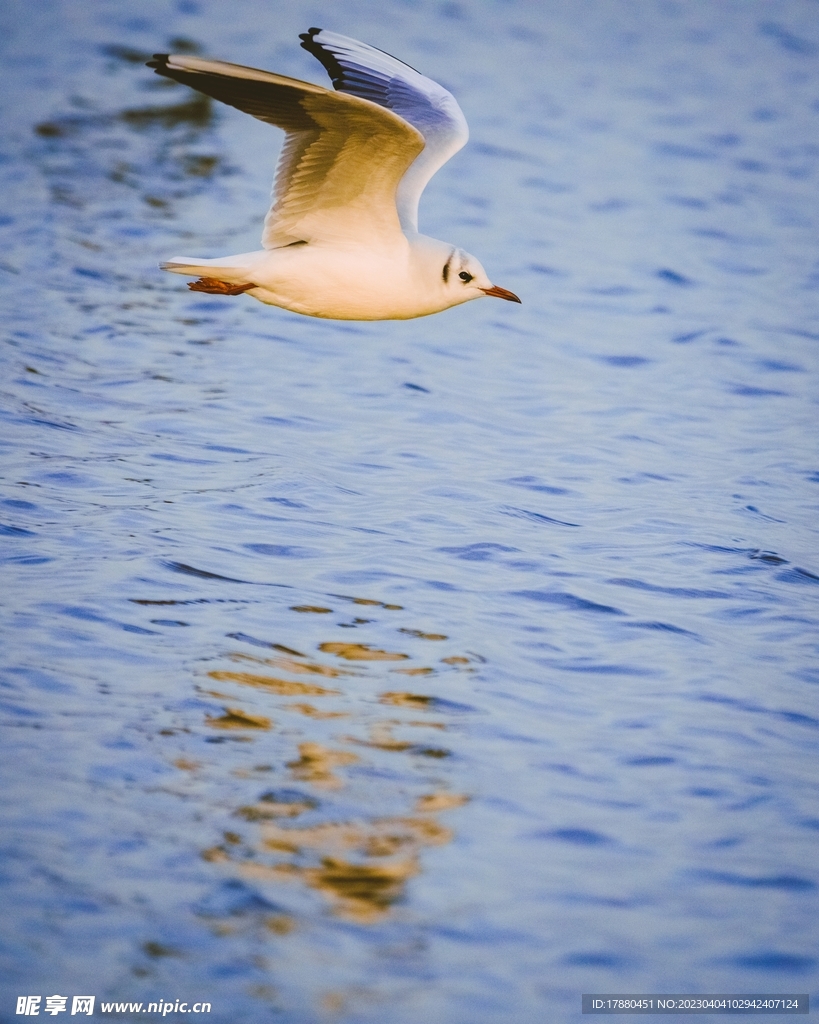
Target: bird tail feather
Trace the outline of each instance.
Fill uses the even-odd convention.
[[[215,278],[228,282],[242,283],[247,280],[247,275],[256,259],[266,254],[264,250],[257,253],[242,254],[235,256],[207,259],[192,257],[178,256],[160,264],[160,269],[174,273],[192,276],[199,276]]]

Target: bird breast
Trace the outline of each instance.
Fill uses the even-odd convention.
[[[424,271],[412,257],[411,247],[405,238],[403,245],[355,247],[331,247],[319,244],[294,245],[268,251],[252,269],[251,279],[259,286],[250,293],[261,301],[307,315],[335,319],[368,320],[412,318],[441,310],[447,306],[437,289],[430,295],[427,282],[419,280]]]

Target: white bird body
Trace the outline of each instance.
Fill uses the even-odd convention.
[[[475,297],[470,290],[460,286],[453,296],[442,279],[443,267],[453,253],[453,246],[422,235],[402,236],[390,244],[376,247],[358,245],[353,241],[332,246],[294,243],[289,246],[209,260],[178,257],[163,265],[164,269],[188,275],[198,275],[236,285],[253,284],[244,291],[263,302],[310,316],[344,320],[409,319],[438,312]],[[455,257],[466,255],[455,249]],[[487,290],[493,286],[486,280]]]
[[[284,129],[287,134],[275,177],[272,206],[266,216],[261,251],[214,259],[178,256],[161,265],[165,270],[201,278],[188,286],[196,291],[233,295],[245,292],[263,302],[311,316],[347,320],[407,319],[431,314],[480,296],[491,295],[519,302],[516,295],[491,283],[479,261],[453,245],[417,233],[417,210],[421,192],[438,167],[463,146],[469,134],[462,112],[449,92],[391,56],[349,38],[313,28],[302,36],[303,46],[318,57],[331,74],[336,91],[264,71],[195,57],[156,55],[151,65],[155,70]]]

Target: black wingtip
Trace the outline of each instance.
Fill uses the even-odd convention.
[[[300,34],[301,46],[319,60],[329,75],[335,88],[339,89],[343,80],[344,71],[335,56],[313,38],[323,30],[312,26],[307,32]]]
[[[169,58],[169,54],[154,54],[150,61],[146,62],[146,66],[157,70],[166,67]]]

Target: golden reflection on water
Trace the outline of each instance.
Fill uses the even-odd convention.
[[[395,738],[392,733],[393,725],[402,723],[381,722],[371,725],[369,739],[365,740],[355,737],[346,737],[347,741],[361,746],[365,746],[383,750],[396,751],[402,751],[407,750],[415,746],[414,742]]]
[[[406,882],[421,871],[420,852],[424,847],[442,845],[452,841],[453,833],[435,818],[436,813],[462,805],[467,797],[444,793],[433,793],[418,799],[413,815],[377,817],[361,822],[327,822],[305,827],[281,824],[275,818],[295,818],[308,808],[277,808],[272,804],[260,826],[259,847],[254,858],[240,863],[239,870],[244,877],[264,880],[297,881],[323,894],[336,915],[361,923],[370,923],[384,916],[404,895]],[[231,860],[228,850],[223,846],[219,857],[208,851],[211,859]],[[266,852],[277,858],[271,863],[261,863],[258,854]]]
[[[436,668],[429,664],[393,667],[395,662],[411,662],[416,655],[367,643],[327,640],[316,644],[314,656],[281,644],[270,644],[270,653],[259,655],[233,650],[224,655],[230,665],[208,670],[207,679],[220,683],[225,693],[199,688],[201,692],[224,702],[222,715],[205,715],[207,728],[232,733],[224,738],[250,743],[275,728],[279,754],[268,764],[233,769],[236,779],[262,778],[268,773],[277,786],[232,811],[238,827],[223,832],[221,840],[201,853],[205,860],[237,876],[277,885],[297,883],[321,895],[333,914],[364,925],[380,920],[404,898],[408,881],[422,871],[422,850],[451,842],[454,832],[438,818],[466,804],[467,795],[449,792],[439,773],[428,778],[431,761],[450,757],[449,749],[418,742],[427,729],[445,733],[449,724],[441,709],[447,705],[434,695],[389,688],[390,672],[429,680],[444,672],[470,671],[475,657],[456,654],[440,658]],[[288,935],[297,923],[288,914],[265,916],[264,929],[269,934]],[[397,630],[412,642],[446,642],[446,635],[408,627]],[[333,818],[335,794],[347,787],[357,809],[351,815],[348,802],[343,821]],[[402,758],[399,773],[366,774],[381,756]],[[173,764],[192,778],[207,769],[201,762],[179,756]],[[401,607],[363,598],[345,598],[353,603],[396,612]],[[292,606],[294,613],[324,615],[333,609],[313,604]],[[210,922],[217,934],[234,934],[237,923],[221,919]],[[406,810],[383,814],[385,792],[388,806],[403,803]],[[344,719],[345,733],[332,734],[334,719]],[[376,713],[389,706],[394,717]],[[395,786],[395,798],[389,798],[389,785]]]
[[[231,661],[238,662],[250,662],[255,664],[268,666],[294,674],[314,674],[327,677],[334,677],[352,674],[352,670],[346,670],[309,660],[306,656],[287,650],[296,657],[303,660],[296,661],[291,658],[275,657],[263,658],[242,652],[232,652],[228,656]]]
[[[264,795],[256,804],[241,807],[236,811],[236,815],[248,821],[254,821],[295,817],[314,809],[318,806],[318,801],[310,798],[294,799],[285,799],[272,792]]]
[[[209,677],[218,681],[231,681],[246,685],[264,688],[275,694],[290,696],[339,694],[340,690],[330,689],[314,684],[308,684],[285,680],[274,677],[248,673],[215,670],[208,673]]]
[[[241,709],[225,707],[223,716],[217,717],[206,716],[206,723],[213,728],[228,729],[269,729],[273,726],[271,720],[264,716],[252,714]]]
[[[410,693],[408,692],[388,691],[380,694],[379,699],[381,703],[407,707],[420,708],[426,709],[433,704],[433,698],[429,696]]]
[[[338,789],[344,785],[343,780],[334,774],[333,769],[338,766],[356,763],[360,759],[357,755],[348,751],[330,749],[314,742],[306,742],[299,745],[299,758],[286,763],[294,778],[308,782],[319,788]]]
[[[308,703],[302,701],[284,705],[285,710],[295,711],[303,715],[317,719],[328,719],[349,717],[349,712],[333,711],[323,711]]]
[[[408,659],[410,656],[404,653],[386,651],[374,648],[366,644],[337,642],[327,642],[319,645],[319,650],[330,653],[347,660],[358,661],[392,661]]]
[[[386,610],[403,610],[403,606],[395,604],[384,603],[377,600],[355,597],[345,599],[347,599],[358,605],[365,606],[380,607]]]

